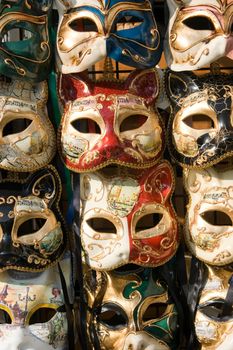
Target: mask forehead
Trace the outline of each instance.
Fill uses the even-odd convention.
[[[66,77],[62,78],[60,94],[66,105],[61,124],[59,134],[61,153],[63,159],[67,167],[77,172],[81,172],[92,171],[113,163],[124,165],[135,168],[140,168],[150,166],[156,163],[161,156],[164,145],[164,130],[157,111],[154,107],[153,103],[157,97],[159,89],[158,81],[154,71],[135,72],[124,82],[113,82],[106,87],[105,83],[101,82],[96,84],[71,77]],[[65,89],[69,84],[69,90]]]
[[[59,15],[59,22],[57,44],[57,63],[62,73],[66,74],[68,73],[81,72],[90,67],[107,56],[117,61],[127,65],[142,69],[154,67],[159,60],[161,55],[161,50],[160,35],[153,14],[150,2],[138,0],[139,1],[111,1],[106,2],[97,1],[86,4],[86,1],[74,5],[67,3],[67,12],[64,13],[64,6],[58,3]],[[87,18],[92,24],[88,33],[88,27],[84,29]],[[124,23],[127,23],[126,28]]]
[[[198,340],[202,345],[202,348],[207,350],[213,348],[220,350],[224,349],[229,350],[232,345],[232,336],[231,336],[233,324],[232,316],[225,318],[221,315],[225,299],[226,298],[229,286],[229,281],[232,275],[232,272],[222,269],[218,269],[208,266],[207,265],[208,273],[208,278],[207,278],[203,289],[201,293],[195,319],[195,329]],[[214,312],[214,307],[217,312]]]
[[[193,254],[203,261],[216,266],[226,265],[232,262],[233,250],[231,243],[231,238],[233,233],[232,224],[233,220],[232,213],[233,200],[232,175],[232,170],[227,170],[223,171],[212,168],[198,171],[196,170],[189,170],[185,171],[185,184],[189,197],[189,202],[186,223],[185,235],[187,243]],[[218,222],[215,223],[211,218],[211,213],[216,213],[216,215],[225,215],[220,226]]]
[[[148,269],[137,272],[132,272],[126,275],[118,272],[105,273],[102,277],[102,290],[104,289],[103,295],[100,300],[97,294],[97,297],[101,305],[97,314],[96,320],[96,324],[100,345],[105,348],[120,349],[128,349],[130,342],[135,346],[143,344],[146,349],[149,344],[154,348],[162,350],[170,349],[171,339],[176,338],[176,329],[175,323],[177,322],[175,305],[169,302],[167,288],[159,279],[155,272]],[[123,318],[125,323],[112,325],[107,323],[104,317],[105,313],[112,308]],[[159,315],[151,314],[151,320],[144,321],[144,315],[151,306],[157,304],[164,305],[163,313]],[[173,324],[171,328],[168,327],[169,319]]]
[[[81,233],[82,243],[88,257],[88,263],[93,268],[99,270],[110,270],[122,265],[129,263],[133,263],[144,266],[154,266],[161,265],[172,257],[176,250],[178,245],[178,237],[176,217],[170,202],[170,198],[173,187],[173,174],[168,162],[162,162],[157,165],[149,169],[143,171],[130,171],[118,168],[118,175],[107,174],[106,171],[86,174],[81,176],[81,182],[82,216]],[[138,226],[138,222],[147,215],[154,215],[159,215],[159,222],[152,223],[149,229]],[[110,232],[105,232],[99,226],[101,219],[107,221],[111,227]]]

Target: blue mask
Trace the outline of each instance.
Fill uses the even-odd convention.
[[[148,0],[120,1],[105,1],[102,5],[99,0],[86,1],[71,0],[66,2],[67,6],[57,3],[60,18],[59,23],[57,41],[57,52],[59,57],[58,62],[63,73],[80,72],[90,67],[107,56],[126,65],[141,69],[154,67],[158,62],[160,58],[162,49],[159,34],[150,3]]]

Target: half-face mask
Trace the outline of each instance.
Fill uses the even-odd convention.
[[[202,291],[200,297],[195,318],[195,329],[198,340],[202,345],[201,350],[231,350],[233,346],[233,318],[232,309],[224,315],[224,305],[229,287],[229,281],[232,275],[232,272],[222,269],[213,268],[208,266],[208,278]]]
[[[223,57],[227,57],[233,60],[233,33],[232,29],[233,19],[233,0],[208,0],[204,2],[199,0],[167,0],[170,15],[165,48],[165,56],[169,67],[174,71],[195,70],[207,65]]]
[[[39,271],[45,269],[56,262],[60,258],[64,251],[66,246],[65,231],[63,226],[63,220],[58,207],[58,203],[60,199],[61,187],[60,179],[55,169],[51,166],[30,175],[26,180],[3,180],[0,183],[0,191],[1,195],[0,202],[0,270],[4,270],[9,269]]]
[[[92,171],[112,163],[138,168],[143,168],[151,166],[156,163],[162,154],[164,146],[164,131],[157,111],[154,107],[154,103],[158,94],[159,86],[159,79],[155,70],[132,72],[125,82],[118,82],[100,81],[95,84],[90,81],[85,81],[78,77],[65,75],[61,76],[61,86],[60,95],[63,100],[65,108],[58,137],[60,142],[61,154],[66,166],[75,172]]]
[[[101,171],[81,175],[81,181],[80,185],[82,206],[81,238],[88,265],[97,270],[110,270],[125,264],[131,263],[143,266],[153,266],[162,265],[174,255],[177,249],[178,241],[177,223],[174,210],[170,202],[170,198],[174,185],[173,170],[168,162],[164,161],[153,167],[145,170],[135,170],[123,168],[106,168]]]
[[[172,104],[172,110],[169,122],[168,131],[170,143],[169,147],[172,157],[183,166],[201,167],[202,168],[210,166],[229,156],[233,153],[233,90],[232,75],[215,74],[211,75],[206,75],[198,77],[191,73],[176,73],[168,71],[166,80],[167,84],[167,92]]]
[[[2,0],[0,6],[0,73],[12,78],[24,78],[24,79],[36,82],[46,80],[50,69],[51,53],[48,30],[48,12],[51,6],[52,2],[51,0],[42,1],[24,0]]]
[[[141,271],[124,274],[116,271],[107,273],[103,272],[97,274],[97,284],[94,289],[89,282],[87,276],[85,276],[85,285],[89,299],[89,305],[92,312],[89,324],[89,330],[90,338],[95,332],[102,350],[127,350],[131,349],[154,350],[162,350],[177,349],[178,317],[175,305],[170,296],[167,286],[159,277],[155,269],[141,269]],[[96,328],[94,333],[93,328]]]
[[[48,94],[46,82],[40,83],[33,85],[27,82],[15,81],[10,83],[2,81],[0,83],[0,168],[18,172],[23,171],[27,172],[36,170],[48,164],[53,157],[56,151],[56,141],[53,127],[48,117],[46,105]]]
[[[233,262],[233,215],[232,211],[233,205],[233,188],[232,184],[233,178],[233,170],[223,170],[212,167],[204,170],[185,170],[184,175],[185,186],[189,196],[189,202],[187,211],[185,232],[185,238],[191,253],[201,260],[209,264],[219,266],[229,264]]]
[[[64,310],[64,298],[59,274],[57,266],[48,269],[38,276],[30,276],[23,279],[21,275],[12,277],[8,275],[8,272],[1,272],[0,277],[0,338],[2,350],[16,349],[25,350],[39,350],[43,349],[48,350],[55,350],[53,349],[63,350],[68,349],[67,340],[67,319]],[[68,290],[70,289],[70,270],[69,259],[64,259],[61,264],[66,279]]]
[[[57,5],[59,12],[59,21],[57,37],[57,43],[58,65],[62,73],[68,73],[81,72],[89,68],[107,56],[126,65],[142,69],[154,67],[158,62],[160,58],[162,50],[160,41],[160,37],[149,0],[131,0],[127,1],[115,0],[96,0],[88,1],[84,0],[68,1],[61,1],[57,0]]]

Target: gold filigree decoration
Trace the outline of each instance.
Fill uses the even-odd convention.
[[[54,177],[53,174],[46,174],[44,175],[35,181],[35,182],[32,189],[32,194],[36,196],[40,196],[41,192],[42,191],[35,187],[41,182],[41,181],[47,177],[49,177],[52,181],[53,185],[53,189],[52,193],[45,193],[44,197],[43,197],[45,201],[48,200],[48,201],[53,198],[55,197],[56,191],[56,182]]]
[[[32,255],[29,256],[27,260],[29,264],[33,263],[37,265],[41,265],[44,266],[49,264],[50,262],[50,260],[48,259],[44,259],[32,254]]]

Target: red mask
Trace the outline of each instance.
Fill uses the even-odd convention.
[[[142,170],[134,170],[127,168],[106,168],[101,171],[81,175],[81,189],[82,211],[81,234],[82,244],[91,268],[98,270],[111,270],[119,266],[131,263],[143,266],[156,266],[164,264],[175,254],[178,244],[178,233],[176,217],[170,199],[174,184],[174,175],[169,162],[163,161],[148,169]],[[103,228],[103,219],[105,223],[104,231],[99,229],[101,223]]]
[[[96,83],[82,79],[77,75],[62,75],[60,81],[60,96],[65,106],[59,136],[62,157],[67,167],[76,172],[92,171],[103,167],[109,164],[114,163],[135,168],[143,168],[152,166],[158,161],[162,154],[164,146],[164,134],[163,127],[154,104],[159,92],[159,78],[156,71],[151,69],[144,71],[135,71],[124,81],[100,81]]]

